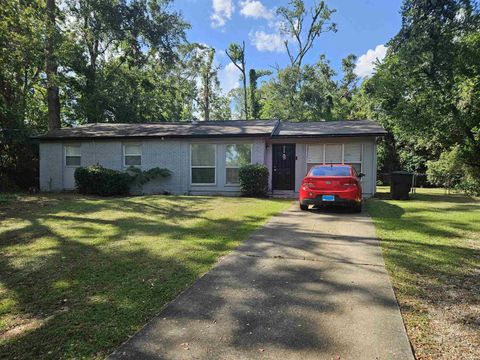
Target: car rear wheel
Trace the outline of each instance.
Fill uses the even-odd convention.
[[[353,209],[355,213],[360,213],[362,210],[362,202],[358,202],[360,203],[355,203],[357,204],[353,205]]]
[[[304,211],[308,210],[308,205],[300,203],[300,208],[303,212]]]

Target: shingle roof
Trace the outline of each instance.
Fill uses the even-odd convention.
[[[340,136],[344,137],[355,136],[384,136],[387,132],[383,127],[371,120],[353,120],[349,121],[340,121],[318,122],[281,122],[279,126],[276,130],[273,136],[286,137],[335,137]]]
[[[170,122],[141,124],[133,123],[129,124],[109,123],[95,123],[68,128],[63,128],[51,131],[46,134],[39,137],[41,139],[73,139],[96,138],[127,138],[137,137],[141,138],[148,137],[180,138],[189,137],[222,137],[231,136],[235,137],[242,136],[270,136],[278,122],[277,120],[251,120],[247,121],[233,120],[227,121],[199,121],[195,123],[191,122]]]
[[[150,137],[173,138],[252,137],[252,136],[273,137],[325,137],[348,136],[382,136],[387,133],[382,127],[373,121],[367,120],[320,122],[286,122],[275,120],[228,120],[224,121],[173,122],[141,124],[95,123],[73,127],[54,130],[38,137],[42,140],[64,139],[121,138],[145,138]]]

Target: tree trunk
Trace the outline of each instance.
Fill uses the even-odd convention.
[[[207,75],[205,80],[204,93],[204,119],[205,121],[209,121],[210,119],[210,110],[209,106],[210,94],[209,90],[210,80],[208,75]]]
[[[242,69],[243,77],[244,97],[245,117],[247,121],[249,117],[248,110],[247,91],[246,66],[245,61],[245,43],[243,40],[242,47]]]
[[[245,69],[245,65],[244,61],[242,65],[243,69],[243,81],[244,93],[244,97],[245,117],[247,121],[249,117],[248,115],[248,111],[247,96],[247,85]]]
[[[56,26],[56,7],[55,0],[46,0],[47,24],[46,59],[47,90],[48,118],[48,122],[49,130],[59,129],[61,127],[60,112],[59,88],[57,83],[58,67],[55,54]]]

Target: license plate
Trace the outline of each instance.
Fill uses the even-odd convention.
[[[335,201],[335,196],[333,195],[322,195],[322,201]]]

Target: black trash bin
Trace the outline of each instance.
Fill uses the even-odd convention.
[[[392,199],[399,200],[409,200],[409,193],[411,189],[414,174],[406,171],[393,171],[391,175],[390,191]]]

